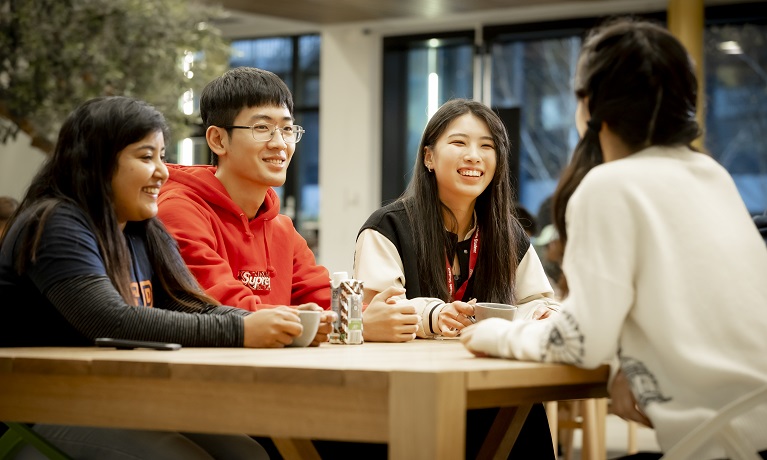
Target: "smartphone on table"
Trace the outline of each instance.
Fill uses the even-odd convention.
[[[181,345],[176,343],[170,343],[134,340],[107,338],[98,338],[94,340],[97,347],[109,347],[123,350],[127,349],[144,348],[157,350],[170,351],[181,349]]]

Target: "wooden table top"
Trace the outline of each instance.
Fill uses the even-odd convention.
[[[362,345],[342,345],[324,344],[316,348],[257,349],[223,348],[186,348],[176,351],[160,351],[144,349],[124,350],[91,347],[79,348],[0,348],[0,374],[9,373],[64,375],[91,375],[148,378],[210,380],[233,379],[240,382],[298,382],[311,377],[315,383],[352,383],[348,380],[362,379],[366,385],[386,385],[384,374],[395,372],[440,373],[464,373],[467,378],[467,389],[472,390],[509,387],[509,377],[513,376],[519,388],[579,383],[606,382],[609,370],[607,365],[591,370],[558,364],[549,364],[490,358],[476,358],[456,340],[418,340],[406,343],[366,343]]]

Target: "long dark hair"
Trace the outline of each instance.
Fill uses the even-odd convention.
[[[689,145],[701,133],[695,118],[698,86],[692,62],[682,44],[662,27],[646,21],[638,21],[625,18],[609,22],[591,32],[581,50],[575,82],[575,94],[580,101],[588,97],[588,109],[591,116],[589,127],[575,148],[571,161],[563,172],[554,195],[553,209],[554,221],[562,241],[566,243],[565,213],[568,201],[586,174],[604,161],[598,134],[601,125],[604,121],[613,133],[617,134],[632,152],[654,145],[666,146]]]
[[[490,130],[496,150],[496,167],[492,181],[476,200],[475,207],[478,225],[481,230],[481,241],[473,279],[473,291],[480,300],[489,302],[514,303],[514,285],[517,265],[516,244],[523,237],[523,229],[516,221],[509,175],[508,155],[510,151],[508,135],[504,124],[494,112],[479,102],[463,99],[453,99],[441,106],[426,125],[417,154],[412,179],[401,198],[412,226],[420,276],[421,295],[451,301],[445,277],[445,263],[447,239],[443,217],[443,212],[455,219],[452,213],[440,200],[435,175],[429,172],[424,164],[424,154],[426,147],[434,148],[437,141],[452,121],[465,114],[470,113],[484,122]]]
[[[118,153],[131,144],[139,141],[153,132],[162,132],[167,142],[168,128],[163,115],[147,103],[125,97],[92,98],[74,110],[63,123],[53,155],[36,175],[9,226],[25,211],[29,210],[29,219],[21,233],[19,257],[15,267],[21,275],[30,261],[34,263],[47,218],[58,205],[66,203],[76,206],[84,212],[96,237],[108,277],[126,302],[133,304],[133,296],[130,290],[130,256],[123,233],[119,227],[114,207],[111,182],[117,167]],[[174,299],[188,306],[198,306],[198,301],[217,304],[203,293],[181,258],[176,245],[161,223],[154,217],[145,221],[128,223],[131,230],[145,235],[151,265],[164,290]]]

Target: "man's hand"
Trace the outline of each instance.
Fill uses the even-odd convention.
[[[302,328],[296,309],[285,306],[281,306],[271,309],[258,310],[244,318],[244,346],[251,348],[274,348],[283,347],[291,343],[293,339],[301,334]]]
[[[612,381],[610,388],[611,402],[611,412],[626,420],[634,421],[649,427],[653,427],[652,423],[649,419],[639,407],[631,390],[630,385],[623,372],[620,369]]]
[[[396,297],[405,294],[405,288],[392,286],[375,295],[363,313],[363,336],[365,341],[380,342],[403,342],[414,340],[420,323],[420,319],[412,305],[398,305]]]

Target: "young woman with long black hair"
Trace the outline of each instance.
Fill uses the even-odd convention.
[[[584,43],[576,72],[575,93],[578,100],[576,122],[581,139],[555,193],[554,212],[556,225],[565,247],[563,266],[570,292],[560,312],[545,322],[517,321],[510,323],[488,320],[466,329],[461,337],[467,348],[478,354],[594,367],[606,361],[614,362],[610,392],[620,415],[653,426],[664,452],[730,402],[767,384],[766,335],[767,325],[767,251],[729,173],[713,159],[689,146],[700,133],[695,117],[698,88],[691,59],[680,42],[665,29],[648,22],[620,20],[596,29]],[[736,429],[759,449],[767,449],[767,406],[762,405],[735,422]],[[708,445],[693,457],[703,459],[726,458],[724,450]]]
[[[479,102],[455,98],[441,106],[426,125],[417,155],[412,180],[402,197],[372,214],[359,232],[355,256],[355,277],[364,282],[366,308],[362,316],[365,339],[375,341],[405,341],[420,337],[456,337],[464,327],[471,324],[474,310],[471,300],[511,304],[518,306],[517,318],[546,318],[557,306],[553,291],[527,235],[515,216],[509,173],[509,142],[506,129],[497,114]],[[543,406],[534,406],[511,453],[512,458],[554,458],[551,438]],[[492,421],[495,410],[468,411],[466,458],[475,458]]]
[[[9,225],[0,247],[0,294],[6,307],[0,327],[0,346],[92,346],[98,337],[179,343],[185,346],[228,347],[277,347],[290,343],[302,330],[296,311],[286,307],[252,313],[236,308],[222,306],[205,295],[185,265],[174,242],[156,217],[158,192],[169,176],[163,160],[168,129],[162,114],[144,102],[124,97],[92,99],[74,110],[62,126],[54,154],[37,174]],[[74,458],[203,458],[263,458],[265,450],[247,436],[222,436],[38,425],[33,428]],[[316,340],[326,340],[330,325],[324,324]]]

